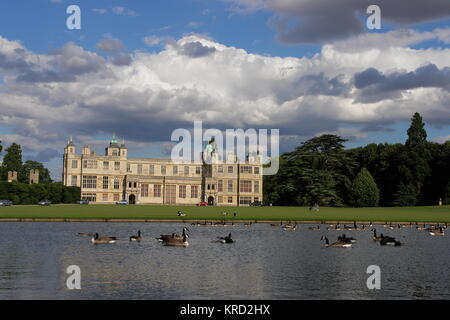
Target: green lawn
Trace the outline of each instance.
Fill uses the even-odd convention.
[[[154,206],[143,205],[135,206],[101,205],[53,205],[49,207],[29,206],[19,206],[0,207],[0,218],[31,218],[50,219],[54,218],[75,219],[149,219],[160,220],[169,219],[180,220],[176,213],[180,210],[188,215],[180,219],[192,220],[223,220],[222,211],[228,212],[227,220],[246,220],[321,221],[367,221],[430,222],[450,222],[450,206],[418,207],[350,208],[331,208],[327,207],[321,208],[319,212],[312,212],[306,207],[206,207]],[[239,214],[234,219],[232,213],[236,211]]]

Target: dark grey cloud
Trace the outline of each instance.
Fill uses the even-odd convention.
[[[27,70],[27,71],[19,75],[16,79],[17,82],[38,83],[62,82],[72,82],[76,81],[76,77],[72,74],[64,72],[58,72],[50,70],[35,71],[31,70]]]
[[[108,39],[104,39],[97,43],[96,48],[99,50],[110,53],[113,53],[121,51],[124,49],[124,46],[120,40],[112,38]]]
[[[198,41],[194,41],[196,42],[190,42],[183,45],[181,49],[182,54],[194,58],[206,56],[215,52],[216,48],[215,47],[211,47],[204,45],[200,42]]]
[[[0,68],[9,71],[15,71],[22,72],[29,69],[32,66],[22,58],[18,58],[12,59],[2,53],[0,53]]]
[[[360,73],[355,74],[354,79],[355,87],[360,90],[357,95],[357,102],[370,103],[380,101],[386,99],[392,99],[400,96],[402,91],[418,88],[439,88],[450,91],[450,68],[446,67],[439,69],[434,63],[418,68],[414,71],[408,72],[396,72],[386,75],[373,68],[370,68]]]
[[[398,26],[409,26],[427,22],[450,18],[450,2],[446,0],[430,0],[426,1],[420,0],[399,1],[391,0],[342,0],[338,1],[320,0],[285,1],[281,0],[267,0],[266,9],[272,10],[277,14],[270,20],[277,31],[279,40],[286,43],[318,43],[346,38],[361,33],[366,30],[364,17],[368,17],[366,11],[369,5],[378,5],[381,9],[382,25],[390,24]],[[245,4],[243,0],[234,0],[234,2]]]
[[[39,152],[34,156],[28,156],[27,158],[30,160],[32,160],[40,162],[47,162],[55,158],[59,158],[63,156],[57,150],[49,148],[47,148]]]
[[[351,88],[351,84],[345,82],[342,75],[331,78],[327,77],[322,71],[321,73],[315,74],[305,75],[294,81],[280,83],[280,85],[275,87],[275,94],[276,94],[278,103],[282,103],[296,98],[300,96],[313,95],[338,96],[347,96]]]
[[[112,63],[117,66],[127,66],[131,64],[132,63],[132,59],[131,55],[123,53],[122,53],[115,55],[112,59]]]

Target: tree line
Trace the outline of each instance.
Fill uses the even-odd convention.
[[[52,181],[49,170],[41,163],[37,161],[29,160],[23,162],[22,155],[22,150],[20,145],[16,143],[12,143],[9,147],[5,149],[5,154],[0,169],[0,199],[5,199],[10,200],[15,204],[35,204],[39,201],[44,199],[49,200],[53,203],[73,203],[80,199],[81,191],[79,187],[66,187],[61,183]],[[39,170],[39,184],[29,184],[29,173],[31,169],[35,169]],[[7,175],[9,171],[17,171],[17,182],[7,183]],[[2,152],[3,148],[0,140],[0,152]]]
[[[437,205],[441,199],[443,204],[450,204],[450,140],[442,144],[426,141],[427,135],[422,117],[419,113],[415,113],[411,120],[411,124],[407,132],[408,138],[404,144],[369,144],[363,147],[344,149],[345,139],[336,135],[327,134],[315,137],[302,143],[294,151],[285,153],[280,156],[280,167],[277,175],[264,177],[264,198],[267,203],[284,206],[311,206],[316,204],[327,206],[352,206],[356,207]]]

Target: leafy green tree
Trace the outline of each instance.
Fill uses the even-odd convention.
[[[22,172],[22,165],[23,167],[22,158],[22,153],[21,146],[15,143],[13,143],[5,150],[6,152],[5,156],[3,157],[2,172],[2,180],[6,180],[8,171],[17,171],[19,176]]]
[[[425,125],[422,118],[420,114],[416,112],[413,116],[411,120],[411,124],[408,130],[407,129],[408,138],[405,145],[408,147],[414,147],[426,141],[427,135],[426,131],[424,128]]]
[[[398,188],[394,195],[394,199],[392,203],[392,205],[397,206],[415,206],[417,202],[417,191],[414,186],[413,184],[405,184],[401,183],[398,187]]]
[[[353,181],[351,186],[350,193],[350,204],[357,207],[371,207],[378,206],[379,202],[379,190],[375,181],[369,171],[364,167],[358,174]]]
[[[308,140],[303,143],[292,152],[283,155],[287,162],[290,169],[290,178],[295,181],[298,189],[303,194],[297,199],[303,199],[301,205],[312,205],[316,203],[323,205],[331,205],[336,206],[341,205],[351,183],[349,177],[352,173],[356,163],[351,156],[351,154],[345,151],[343,144],[346,140],[336,135],[326,134]],[[303,203],[307,201],[310,203]]]

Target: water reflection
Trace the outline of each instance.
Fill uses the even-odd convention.
[[[377,225],[378,232],[393,235],[405,245],[398,247],[383,247],[372,241],[372,231],[346,231],[346,235],[358,239],[351,249],[326,248],[319,238],[324,234],[334,241],[342,231],[310,230],[304,225],[293,231],[286,231],[264,224],[253,224],[250,228],[239,224],[232,227],[212,227],[188,226],[190,230],[189,247],[164,247],[155,238],[161,234],[180,233],[184,224],[164,223],[133,224],[129,223],[1,223],[0,228],[0,299],[287,299],[408,299],[425,298],[448,299],[450,294],[448,269],[450,265],[448,237],[433,237],[414,228],[404,228],[400,230],[389,230]],[[66,290],[66,268],[70,265],[77,265],[81,267],[82,290]],[[379,265],[382,271],[382,290],[368,290],[366,286],[367,275],[366,270],[369,265]],[[102,236],[115,236],[119,238],[118,243],[109,245],[91,245],[89,237],[76,236],[80,232],[97,232]],[[217,236],[226,236],[231,231],[235,244],[212,243]],[[139,243],[128,241],[130,235],[136,234],[138,229],[142,230],[143,241]]]

